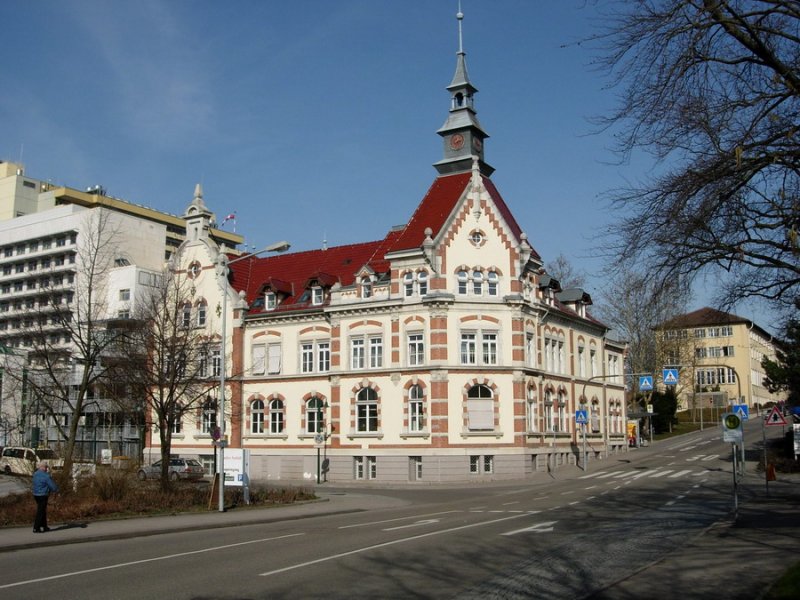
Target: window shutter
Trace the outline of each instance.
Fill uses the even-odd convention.
[[[468,423],[469,430],[494,430],[494,420],[493,399],[467,399]]]
[[[268,373],[273,374],[280,373],[281,365],[281,348],[279,344],[273,344],[268,347]]]
[[[252,347],[252,374],[263,374],[265,367],[266,349],[264,345],[257,345]]]

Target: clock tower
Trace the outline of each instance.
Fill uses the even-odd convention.
[[[459,39],[459,47],[455,74],[447,89],[451,95],[451,104],[447,120],[437,132],[443,139],[444,158],[433,165],[438,172],[443,175],[472,170],[473,157],[477,157],[480,171],[488,177],[495,169],[484,162],[484,142],[489,136],[483,129],[478,120],[474,106],[474,94],[478,91],[468,79],[465,54],[463,47],[462,28],[463,14],[460,10],[457,14]]]

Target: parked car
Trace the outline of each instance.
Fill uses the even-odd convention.
[[[195,459],[181,458],[170,458],[168,471],[170,479],[174,481],[180,479],[196,480],[204,478],[205,472],[201,463]],[[160,460],[148,465],[142,466],[138,472],[138,478],[143,481],[147,479],[156,479],[160,478],[162,461]]]
[[[0,471],[6,474],[10,474],[31,475],[35,472],[38,462],[46,460],[53,471],[60,470],[63,466],[63,459],[57,456],[53,450],[46,448],[35,448],[12,446],[3,448],[0,458]]]

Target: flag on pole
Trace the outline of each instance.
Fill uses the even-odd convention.
[[[234,212],[226,216],[223,220],[221,224],[221,226],[225,224],[228,220],[233,222],[233,231],[235,234],[236,218],[236,213]]]

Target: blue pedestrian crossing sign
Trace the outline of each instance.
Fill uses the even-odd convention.
[[[653,391],[653,375],[647,375],[645,376],[640,376],[639,381],[639,391]]]
[[[745,404],[739,404],[737,405],[733,405],[733,413],[737,414],[743,421],[747,421],[749,418],[749,406]]]
[[[588,424],[588,410],[576,410],[575,419],[576,424]]]
[[[677,385],[679,372],[677,368],[664,368],[663,371],[663,381],[665,385]]]

